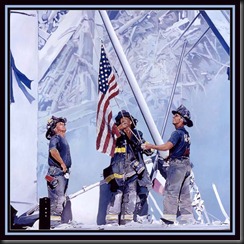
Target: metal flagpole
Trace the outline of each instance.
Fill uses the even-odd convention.
[[[185,50],[186,48],[187,42],[185,39],[183,46],[182,51],[179,62],[177,71],[175,79],[173,84],[173,88],[171,94],[169,102],[167,109],[166,115],[163,126],[161,134],[162,138],[163,137],[165,130],[167,122],[167,121],[169,114],[173,99],[176,87],[178,80],[178,76],[179,78],[180,71],[182,64]]]
[[[158,145],[163,144],[163,141],[161,136],[159,133],[155,123],[151,115],[150,111],[144,98],[142,94],[139,86],[133,73],[125,55],[118,38],[114,30],[107,14],[106,10],[98,10],[100,14],[111,41],[119,60],[124,71],[130,86],[144,118],[146,124],[153,139],[154,143]],[[168,155],[168,151],[160,151],[160,156],[164,157],[165,159]]]
[[[173,87],[170,98],[168,105],[164,122],[162,129],[161,136],[162,139],[165,131],[165,130],[169,114],[170,109],[172,104],[173,99],[176,87],[179,75],[183,60],[185,50],[187,45],[187,41],[185,39],[183,46],[179,62],[177,71],[173,85]],[[150,176],[151,180],[152,180],[154,173],[157,168],[158,154],[157,154],[155,158],[151,173],[150,172]]]
[[[118,38],[115,32],[108,16],[106,10],[98,10],[102,19],[109,36],[111,41],[119,60],[124,71],[130,86],[144,118],[146,124],[153,139],[155,144],[159,145],[164,143],[160,134],[151,115],[150,111],[142,94],[139,86],[133,73],[125,55]],[[169,153],[169,151],[158,151],[158,154],[163,158],[167,158]]]

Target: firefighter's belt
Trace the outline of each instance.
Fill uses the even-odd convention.
[[[108,184],[112,179],[118,178],[116,179],[120,179],[124,178],[124,174],[120,174],[114,173],[105,178],[105,180]]]
[[[126,152],[126,148],[124,147],[118,148],[120,147],[116,147],[115,150],[114,154],[115,153],[125,153]]]

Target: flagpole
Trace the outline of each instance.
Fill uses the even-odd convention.
[[[174,95],[178,80],[179,75],[183,60],[185,50],[187,45],[187,41],[185,39],[183,46],[179,62],[177,71],[173,85],[173,86],[170,98],[167,109],[166,114],[163,125],[161,133],[161,137],[165,136],[164,135],[165,130],[168,119],[168,118]],[[155,172],[157,168],[158,154],[157,154],[153,164],[153,166],[150,174],[150,178],[153,179],[154,173]]]
[[[151,113],[143,96],[140,89],[132,70],[126,57],[120,43],[118,38],[115,32],[108,16],[106,10],[98,10],[100,14],[113,46],[121,64],[133,93],[138,104],[147,126],[155,144],[159,145],[164,143],[161,136],[151,115]],[[168,155],[168,151],[159,151],[160,156],[164,157],[165,159]]]

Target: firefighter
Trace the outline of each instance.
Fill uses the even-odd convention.
[[[185,129],[185,125],[192,128],[193,124],[191,119],[190,112],[184,105],[180,105],[177,109],[172,111],[173,117],[173,122],[172,122],[175,127],[175,131],[173,131],[168,141],[161,145],[146,144],[142,144],[142,149],[153,149],[165,151],[169,150],[169,157],[168,159],[169,165],[167,168],[167,174],[165,186],[163,208],[163,217],[161,218],[166,224],[183,223],[181,224],[191,223],[195,222],[192,209],[192,202],[190,194],[190,177],[192,166],[190,159],[190,146],[191,144],[189,132]]]
[[[107,208],[106,217],[106,224],[113,224],[122,225],[135,222],[134,215],[148,215],[147,197],[148,193],[148,187],[151,187],[151,182],[143,158],[143,154],[152,155],[153,151],[151,150],[143,150],[140,145],[145,142],[142,132],[136,129],[137,120],[128,112],[122,109],[115,118],[116,127],[114,133],[117,135],[115,152],[110,162],[110,166],[104,170],[104,179],[110,184],[110,188],[112,192],[112,196]]]
[[[65,136],[66,134],[66,118],[52,116],[49,120],[47,124],[47,128],[46,137],[49,141],[48,164],[49,165],[48,172],[45,178],[47,183],[48,195],[50,199],[50,218],[51,228],[53,228],[59,224],[63,223],[64,219],[63,215],[63,211],[66,205],[69,201],[68,197],[66,196],[66,192],[68,187],[70,172],[70,168],[72,164],[71,156],[70,152],[70,148]],[[66,219],[65,221],[70,221]]]

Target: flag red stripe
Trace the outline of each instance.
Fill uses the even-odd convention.
[[[102,135],[104,132],[106,125],[106,117],[105,119],[106,114],[104,112],[103,115],[102,121],[100,126],[100,130],[97,137],[96,147],[97,151],[100,147]],[[111,94],[110,95],[107,99],[104,105],[103,110],[104,111],[106,111],[108,109],[110,102],[111,99],[116,96],[119,92],[119,89]],[[104,147],[103,148],[102,152],[106,152],[106,149],[104,148],[107,148],[109,141],[108,137],[109,138],[112,136],[108,134],[107,134]],[[103,93],[102,96],[98,104],[98,111],[101,110],[101,105],[105,97]],[[110,111],[109,115],[108,116],[108,120],[107,122],[109,125],[112,118],[112,114]],[[112,90],[113,90],[114,87],[117,87],[117,84],[113,84],[115,85],[109,89]],[[109,130],[110,134],[112,133],[112,130]],[[110,113],[111,113],[111,117],[110,114]]]
[[[158,193],[162,195],[163,195],[164,190],[164,186],[159,182],[157,178],[156,177],[153,181],[153,189]]]
[[[101,121],[100,130],[98,134],[98,141],[97,139],[98,149],[100,146],[102,135],[104,132],[106,124],[110,122],[110,121],[109,119],[107,123],[106,121],[106,117],[105,119],[106,113],[107,112],[103,113],[103,116]],[[103,111],[106,111],[110,103],[108,99],[107,99],[103,107]],[[99,111],[101,109],[100,107]],[[105,98],[101,99],[102,100]]]
[[[119,92],[117,84],[115,80],[115,76],[112,71],[112,69],[106,55],[103,45],[101,47],[101,53],[99,71],[98,88],[98,93],[99,97],[97,109],[97,130],[96,149],[101,152],[109,154],[111,156],[113,155],[116,141],[112,132],[113,123],[112,122],[112,110],[110,106],[110,100],[116,96]]]
[[[103,146],[103,150],[101,151],[106,152],[107,151],[109,143],[111,139],[109,138],[111,138],[110,134],[113,132],[109,129],[107,134],[106,137],[105,142]],[[112,118],[112,113],[110,112],[108,117],[108,121],[110,122]]]

